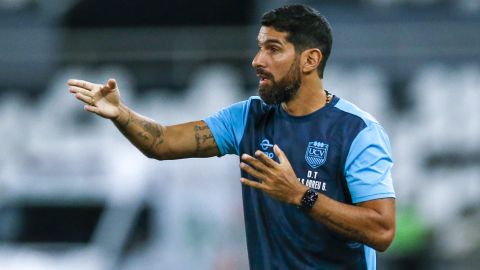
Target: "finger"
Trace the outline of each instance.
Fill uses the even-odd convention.
[[[69,89],[70,92],[73,93],[79,93],[86,96],[92,97],[93,95],[93,93],[92,92],[79,87],[74,86],[70,86]]]
[[[66,83],[70,86],[75,86],[83,88],[87,90],[93,90],[96,86],[96,84],[82,80],[71,79]]]
[[[116,80],[111,78],[112,79],[109,79],[107,83],[108,87],[109,87],[113,90],[114,89],[116,89],[117,85]]]
[[[259,150],[258,149],[255,153],[255,155],[257,158],[259,160],[264,164],[269,167],[273,168],[279,163],[277,163],[272,159],[268,157],[265,153]]]
[[[241,160],[261,172],[266,172],[268,169],[268,167],[264,164],[255,158],[247,154],[243,154],[241,158]]]
[[[104,95],[106,95],[113,91],[114,91],[115,88],[111,88],[108,84],[106,85],[104,85],[100,86],[100,92]]]
[[[273,148],[274,152],[277,156],[279,159],[280,164],[284,163],[288,163],[289,164],[288,158],[287,158],[285,154],[278,146],[278,145],[275,144]]]
[[[75,97],[79,100],[89,105],[92,105],[94,103],[94,99],[92,97],[84,95],[80,93],[76,93],[78,94],[75,94]]]
[[[114,79],[109,79],[107,82],[107,84],[101,86],[100,88],[100,92],[104,95],[106,95],[114,91],[116,88],[117,87],[116,82]]]
[[[263,184],[255,181],[252,181],[242,177],[243,178],[240,178],[241,183],[246,185],[257,189],[264,190],[264,188]]]
[[[245,163],[241,162],[240,164],[240,168],[245,172],[251,175],[261,181],[264,181],[265,177],[264,174],[263,174],[257,170],[249,166]]]
[[[89,105],[85,105],[84,108],[84,110],[94,113],[99,114],[99,108],[94,106]]]

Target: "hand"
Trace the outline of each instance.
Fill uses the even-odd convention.
[[[69,86],[69,91],[74,94],[77,99],[85,103],[84,109],[91,112],[108,119],[114,119],[118,117],[120,113],[120,96],[115,79],[109,79],[106,85],[96,84],[81,80],[71,79],[67,83]]]
[[[295,174],[291,165],[283,151],[276,145],[273,148],[273,149],[278,158],[280,163],[275,162],[262,152],[258,150],[255,153],[256,158],[244,153],[241,158],[240,168],[247,173],[258,179],[260,182],[253,181],[242,177],[241,180],[242,183],[251,187],[259,189],[265,192],[274,199],[288,203],[299,205],[302,197],[308,188],[299,182]]]

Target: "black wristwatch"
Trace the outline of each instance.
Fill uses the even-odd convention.
[[[314,189],[310,188],[304,194],[301,200],[301,202],[299,208],[304,211],[307,211],[311,210],[315,203],[318,198],[318,194],[317,193]]]

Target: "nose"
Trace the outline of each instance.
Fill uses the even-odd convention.
[[[257,68],[261,67],[265,67],[262,57],[262,52],[263,51],[259,50],[254,57],[252,61],[252,67],[256,69]]]

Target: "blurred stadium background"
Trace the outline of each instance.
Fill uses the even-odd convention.
[[[248,0],[161,1],[93,0],[0,0],[0,236],[0,270],[63,270],[244,269],[248,268],[244,232],[237,157],[158,162],[145,158],[121,136],[110,122],[84,112],[81,105],[67,91],[67,78],[79,78],[104,83],[110,76],[118,79],[124,101],[132,108],[165,124],[202,118],[229,104],[255,94],[257,81],[249,64],[255,52],[259,18],[264,11],[291,2]],[[326,71],[326,87],[333,93],[356,103],[380,119],[390,135],[396,164],[393,171],[398,200],[397,234],[394,243],[386,253],[379,254],[379,269],[480,269],[480,41],[480,0],[325,0],[301,2],[314,6],[330,19],[334,32],[334,49]]]

